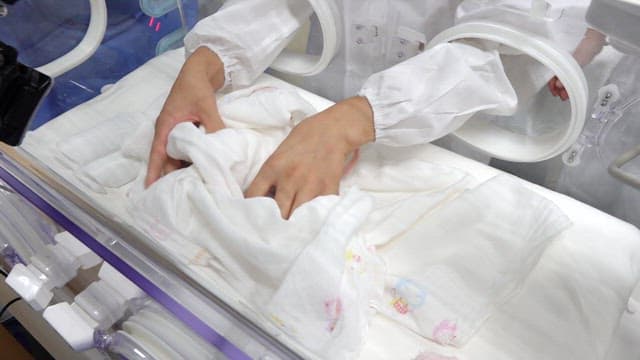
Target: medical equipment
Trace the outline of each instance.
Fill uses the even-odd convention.
[[[507,72],[510,61],[517,66],[527,68],[532,74],[521,77],[515,73],[523,70],[515,68],[507,75],[514,79],[520,108],[514,115],[497,117],[477,116],[453,133],[458,138],[471,145],[494,158],[517,162],[539,162],[560,154],[577,139],[584,124],[588,95],[586,80],[579,66],[566,50],[566,44],[572,40],[562,23],[571,23],[574,16],[560,7],[555,7],[544,1],[533,1],[529,3],[513,1],[490,1],[470,0],[462,3],[457,11],[456,26],[446,30],[431,40],[430,46],[446,41],[474,40],[488,42],[501,53]],[[570,104],[566,109],[541,96],[541,84],[555,74],[565,83],[570,96]],[[556,117],[555,124],[549,124],[549,117]],[[518,86],[518,81],[526,85]],[[523,56],[530,59],[524,61]]]
[[[640,56],[640,42],[637,35],[640,31],[640,2],[632,0],[596,0],[591,3],[587,16],[587,20],[591,26],[607,35],[609,44],[620,51],[624,53],[636,56]],[[628,184],[637,188],[640,183],[640,178],[622,170],[622,166],[638,156],[638,147],[623,154],[609,165],[609,173],[618,179]],[[622,107],[626,108],[635,104],[640,98],[631,101]]]
[[[587,13],[587,21],[591,27],[607,35],[609,44],[621,52],[640,56],[640,39],[637,38],[640,31],[640,3],[636,0],[592,0]]]
[[[103,87],[115,81],[150,58],[164,51],[182,46],[182,39],[187,30],[197,19],[197,0],[182,0],[180,9],[174,0],[172,9],[157,9],[150,4],[142,9],[136,2],[69,0],[64,7],[52,0],[23,0],[7,7],[11,11],[0,21],[0,39],[18,51],[18,58],[21,63],[37,69],[55,79],[50,91],[34,115],[30,128],[36,128],[53,117],[99,94]]]
[[[166,93],[182,62],[182,52],[170,52],[150,62],[123,79],[94,100],[65,114],[28,137],[23,148],[13,149],[2,145],[0,175],[15,191],[29,200],[174,314],[198,334],[232,358],[294,358],[314,357],[282,333],[267,327],[253,318],[244,301],[207,282],[206,268],[197,262],[205,254],[194,252],[193,263],[186,267],[176,255],[164,247],[172,245],[188,251],[171,233],[157,226],[154,240],[129,225],[123,215],[115,210],[123,204],[109,201],[111,193],[96,195],[73,183],[74,176],[55,160],[55,145],[77,133],[108,120],[114,113],[141,112],[156,98]],[[536,356],[557,355],[551,334],[561,336],[571,333],[577,350],[588,356],[605,351],[612,330],[637,277],[633,262],[638,252],[638,232],[630,226],[567,198],[518,180],[513,181],[550,199],[569,215],[574,225],[545,256],[524,285],[526,291],[493,318],[471,340],[460,356],[491,358],[515,358],[532,354],[513,353],[513,344],[525,342],[532,350],[530,338],[539,341]],[[426,349],[447,355],[454,351],[430,343],[410,332],[376,317],[360,358],[411,358]],[[427,144],[412,150],[416,158],[446,167],[454,166],[474,175],[478,180],[473,186],[496,175],[498,171]],[[158,344],[159,336],[143,326],[145,315],[133,315],[110,337],[101,332],[95,332],[98,343],[136,342],[135,336],[147,339],[147,344]],[[298,92],[318,110],[328,106],[330,102],[264,75],[256,86],[283,88]],[[378,155],[396,162],[403,150],[383,148]],[[78,304],[85,312],[91,304],[79,298]],[[156,345],[159,350],[173,355],[179,352]],[[527,154],[545,154],[539,146]],[[330,315],[336,315],[338,307],[332,303]],[[88,295],[105,283],[86,289]],[[89,344],[85,332],[80,343]],[[73,299],[66,299],[58,304],[72,303]],[[580,83],[576,82],[576,94],[580,93]],[[571,288],[571,296],[561,290]],[[445,331],[454,327],[447,322]],[[564,314],[555,320],[552,314]],[[566,259],[578,259],[574,264]],[[572,302],[577,296],[578,304]]]
[[[105,0],[90,0],[90,22],[85,35],[78,45],[69,52],[52,62],[39,67],[38,70],[54,78],[77,66],[88,59],[96,51],[103,39],[107,25],[107,12]]]
[[[613,176],[626,183],[640,190],[640,182],[638,179],[637,174],[632,174],[626,171],[624,171],[623,166],[628,163],[640,156],[640,145],[639,147],[634,148],[623,154],[617,159],[609,166],[609,173]]]
[[[5,44],[0,41],[0,98],[2,102],[0,106],[0,140],[10,145],[17,146],[21,141],[30,124],[34,114],[41,101],[49,91],[51,84],[51,78],[45,74],[22,64],[17,61],[17,53],[15,49]]]
[[[26,301],[35,309],[43,310],[53,298],[53,288],[60,288],[76,276],[79,269],[88,269],[100,263],[101,259],[94,254],[85,246],[67,233],[61,233],[55,236],[56,242],[40,248],[30,257],[23,256],[27,265],[15,264],[11,273],[6,279],[7,283]]]
[[[640,5],[637,1],[621,0],[596,0],[591,2],[587,15],[587,21],[591,27],[607,35],[607,40],[609,44],[621,52],[633,55],[640,56],[640,43],[637,35],[640,30]],[[625,110],[633,105],[640,99],[631,99],[624,104],[615,104],[621,97],[618,87],[614,84],[609,84],[598,90],[598,97],[595,102],[593,112],[579,140],[563,156],[563,161],[570,166],[577,166],[580,162],[580,158],[585,147],[595,147],[602,159],[599,146],[606,136],[606,129],[610,128],[623,115]],[[612,170],[616,175],[623,179],[629,177],[621,176],[619,171]],[[611,164],[612,169],[618,168],[621,163],[617,165]]]
[[[3,0],[5,1],[0,1],[0,17],[3,17],[7,15],[9,11],[7,5],[15,4],[14,3],[18,0]]]
[[[105,333],[97,332],[95,338],[96,347],[103,350],[108,351],[116,355],[119,355],[127,359],[135,360],[139,359],[141,360],[154,359],[153,355],[137,341],[130,336],[127,332],[120,330],[113,333]]]
[[[336,3],[332,1],[316,0],[309,0],[322,30],[323,43],[322,52],[319,56],[307,55],[294,52],[285,49],[276,59],[271,66],[272,69],[287,74],[303,76],[309,76],[316,75],[323,71],[330,63],[338,50],[342,36],[341,22],[337,15]]]
[[[598,97],[595,103],[593,111],[582,132],[579,139],[568,151],[563,154],[563,161],[570,166],[576,166],[580,164],[580,159],[585,148],[590,147],[599,146],[601,141],[606,135],[606,130],[612,126],[622,115],[622,112],[616,108],[616,104],[620,98],[620,93],[618,88],[614,83],[601,88],[598,92]]]
[[[471,119],[453,134],[457,137],[496,158],[512,161],[525,162],[532,162],[545,160],[563,152],[577,138],[584,123],[587,89],[583,73],[569,54],[559,50],[551,43],[533,34],[519,31],[511,27],[492,22],[478,22],[474,21],[461,24],[446,30],[431,41],[430,46],[443,42],[465,39],[480,39],[494,42],[510,51],[529,55],[551,69],[565,84],[571,100],[571,114],[564,127],[552,133],[539,136],[528,136],[506,130],[487,121]],[[548,116],[543,109],[530,109],[531,122],[543,122],[537,117]]]
[[[640,221],[637,205],[640,194],[637,192],[638,174],[634,150],[638,145],[637,139],[640,129],[637,125],[639,97],[636,77],[638,72],[640,55],[637,36],[640,11],[640,4],[636,1],[592,1],[586,17],[592,33],[597,33],[611,45],[603,48],[604,43],[600,42],[595,46],[596,53],[602,51],[586,69],[595,72],[602,72],[602,78],[591,80],[590,88],[598,89],[591,116],[587,120],[584,131],[578,140],[562,157],[563,163],[567,167],[558,168],[555,175],[558,190],[587,202],[612,214],[638,225]],[[576,52],[585,47],[591,42],[585,37],[578,47]]]

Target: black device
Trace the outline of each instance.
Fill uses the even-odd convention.
[[[0,41],[0,141],[15,147],[20,144],[30,124],[31,120],[41,101],[47,94],[52,84],[52,78],[28,66],[22,64],[17,61],[17,51],[12,47]]]

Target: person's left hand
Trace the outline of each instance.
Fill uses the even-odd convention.
[[[353,97],[338,103],[328,109],[306,119],[297,125],[264,164],[245,193],[245,197],[273,196],[280,209],[282,217],[287,219],[298,206],[318,196],[338,193],[339,184],[348,155],[366,143],[373,141],[375,134],[372,109],[365,97]]]
[[[569,99],[569,95],[564,86],[557,76],[554,76],[548,83],[548,87],[552,95],[560,97],[562,101],[565,101]]]

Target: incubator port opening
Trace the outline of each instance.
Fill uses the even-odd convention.
[[[489,50],[494,50],[500,52],[504,69],[518,97],[518,104],[516,112],[512,114],[492,114],[484,113],[476,114],[453,134],[460,139],[494,158],[517,162],[534,162],[546,160],[560,154],[573,144],[582,130],[585,119],[588,91],[584,74],[580,67],[569,53],[559,48],[558,45],[540,36],[505,25],[487,21],[461,23],[438,34],[430,43],[429,48],[444,42],[460,41]],[[565,87],[569,96],[569,101],[562,102],[550,94],[546,84],[555,74]]]
[[[472,129],[482,127],[489,127],[498,133],[497,138],[501,138],[505,134],[518,139],[521,145],[534,147],[542,143],[552,144],[560,140],[570,127],[567,121],[571,116],[571,108],[570,101],[562,101],[552,95],[547,86],[548,81],[556,75],[553,71],[536,59],[518,49],[502,44],[490,41],[471,39],[464,39],[459,41],[486,49],[495,49],[500,55],[505,72],[517,95],[518,103],[516,111],[509,115],[480,112],[471,117],[465,127]]]

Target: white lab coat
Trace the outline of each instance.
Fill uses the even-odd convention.
[[[315,93],[334,100],[359,94],[367,97],[373,108],[377,142],[389,145],[406,145],[428,142],[452,132],[475,112],[488,109],[500,112],[515,106],[515,96],[504,76],[498,56],[447,45],[420,54],[430,38],[452,25],[455,11],[461,0],[434,1],[414,0],[345,0],[336,2],[343,24],[344,35],[339,52],[325,71],[305,81],[305,87]],[[185,39],[187,56],[200,46],[207,46],[220,57],[225,66],[225,85],[237,88],[249,85],[268,67],[313,12],[307,1],[293,0],[233,0],[227,2],[217,13],[200,21]],[[316,52],[321,45],[321,34],[313,23],[308,47],[310,53]],[[477,81],[492,83],[486,86],[465,84],[475,75]],[[458,99],[453,104],[441,99]]]

